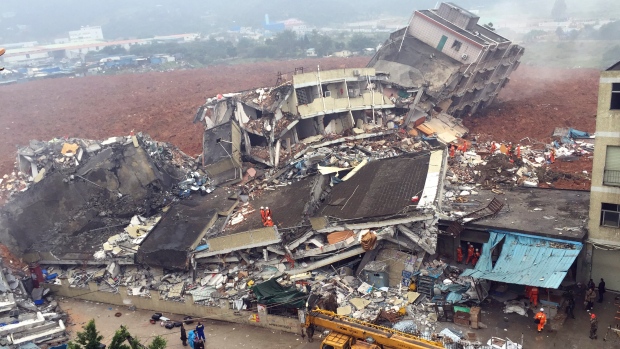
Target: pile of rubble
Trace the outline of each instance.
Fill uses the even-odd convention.
[[[447,181],[455,185],[477,185],[484,189],[496,189],[513,186],[536,187],[543,183],[550,184],[555,178],[551,177],[548,165],[557,161],[575,161],[578,157],[591,155],[594,147],[593,137],[585,137],[576,139],[564,137],[549,144],[533,142],[529,145],[495,142],[488,142],[480,143],[463,141],[472,147],[454,151],[449,163],[450,167],[446,177]],[[469,191],[465,190],[460,192],[447,192],[445,197],[455,200],[460,196],[467,196]]]
[[[0,274],[0,324],[0,346],[15,347],[31,342],[38,344],[52,344],[61,343],[68,340],[64,324],[67,320],[67,316],[63,313],[58,304],[43,283],[47,279],[53,279],[56,275],[51,275],[45,270],[40,268],[19,270],[1,267]]]
[[[33,185],[39,182],[46,176],[56,171],[67,173],[66,182],[81,177],[75,174],[77,168],[96,155],[106,149],[122,145],[128,145],[132,144],[136,147],[142,146],[154,162],[163,169],[170,169],[176,167],[175,171],[181,171],[188,174],[188,178],[196,176],[202,179],[198,189],[205,185],[207,181],[203,174],[192,172],[197,167],[193,159],[184,154],[177,148],[168,143],[154,141],[147,135],[141,133],[134,135],[132,131],[130,136],[120,137],[112,137],[102,141],[74,138],[56,138],[46,142],[35,140],[31,140],[28,146],[19,148],[17,152],[16,171],[4,175],[0,180],[0,196],[9,199],[17,193],[26,191]],[[178,184],[181,191],[188,189],[186,180]],[[179,195],[184,196],[180,191]]]

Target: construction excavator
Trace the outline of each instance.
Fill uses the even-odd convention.
[[[437,340],[429,340],[407,333],[373,324],[349,317],[338,315],[330,311],[320,309],[316,309],[307,312],[303,311],[299,312],[300,321],[305,329],[309,340],[311,342],[316,326],[330,331],[328,335],[324,338],[321,344],[321,349],[390,349],[394,348],[411,349],[446,349],[441,341]]]

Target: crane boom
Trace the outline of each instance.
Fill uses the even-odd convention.
[[[386,348],[419,349],[443,349],[446,347],[439,341],[432,341],[410,334],[389,328],[380,326],[349,317],[338,315],[332,312],[320,309],[316,309],[308,312],[305,316],[305,327],[316,326],[321,327],[331,331],[346,335],[359,340],[364,340],[369,337],[372,337],[376,344],[381,345]]]

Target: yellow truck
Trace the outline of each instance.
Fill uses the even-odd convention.
[[[441,341],[429,340],[410,334],[389,328],[380,326],[352,318],[338,315],[330,311],[316,309],[308,312],[300,311],[299,317],[303,327],[305,328],[310,342],[316,326],[330,331],[321,344],[321,349],[390,349],[394,348],[409,349],[446,349]]]

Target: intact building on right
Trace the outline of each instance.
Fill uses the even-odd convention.
[[[589,275],[597,283],[604,277],[607,289],[620,291],[620,125],[620,61],[601,73],[599,89],[598,105],[596,123],[596,139],[595,144],[591,187],[589,221],[589,243],[585,266],[590,268]]]

